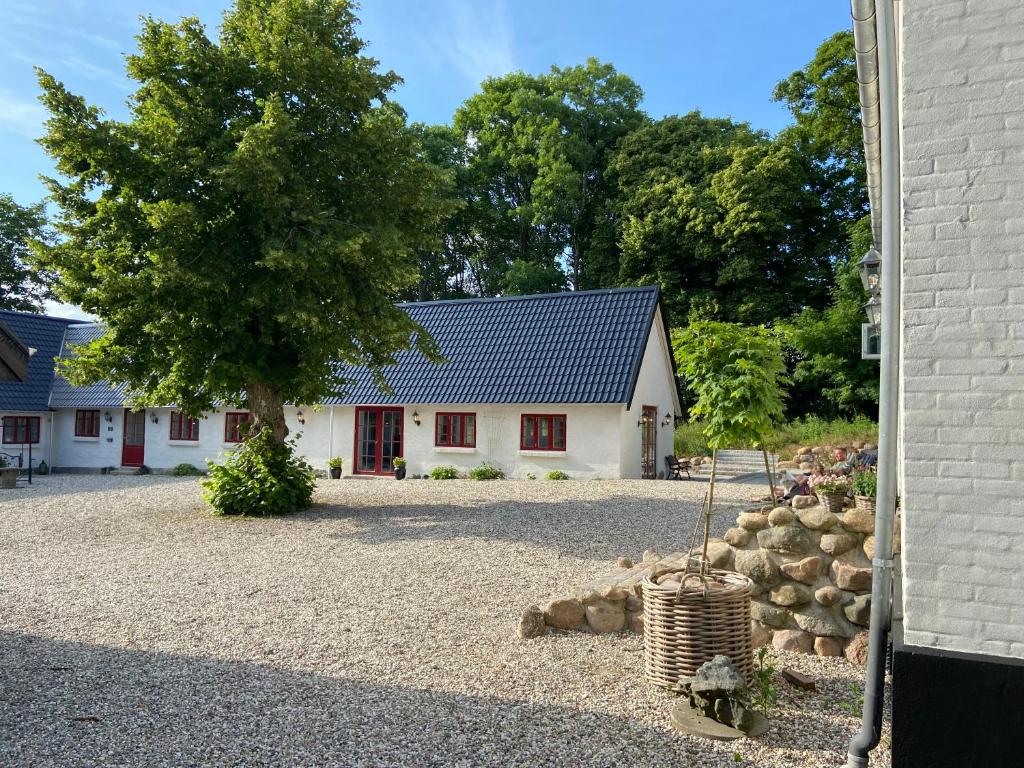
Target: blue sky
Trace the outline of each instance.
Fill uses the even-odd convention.
[[[833,32],[850,26],[848,0],[711,0],[635,0],[628,2],[605,0],[364,0],[359,13],[370,53],[406,80],[396,96],[414,121],[445,122],[485,77],[519,69],[531,72],[578,63],[593,55],[633,77],[645,90],[644,108],[655,117],[700,108],[706,115],[731,116],[773,131],[788,123],[788,114],[770,98],[774,83],[808,61],[817,45]],[[125,98],[132,86],[123,73],[123,54],[133,49],[140,14],[171,20],[195,14],[212,28],[216,26],[229,0],[0,0],[0,178],[0,191],[10,193],[21,203],[37,202],[46,194],[37,176],[51,172],[52,164],[32,139],[40,135],[43,112],[32,67],[37,64],[116,118],[126,116]]]

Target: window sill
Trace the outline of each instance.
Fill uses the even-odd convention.
[[[440,446],[434,446],[433,451],[437,453],[464,454],[472,454],[477,452],[476,447]]]
[[[199,446],[199,440],[175,440],[171,439],[173,440],[168,440],[168,445],[174,446],[197,447]]]
[[[73,439],[74,442],[99,442],[100,438],[99,436],[92,437],[88,436],[74,436]]]
[[[548,450],[526,449],[519,449],[519,455],[523,456],[539,458],[564,458],[566,455],[566,451],[562,450]]]

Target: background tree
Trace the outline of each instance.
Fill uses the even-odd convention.
[[[9,194],[0,194],[0,309],[33,312],[41,312],[43,300],[51,296],[46,284],[51,278],[34,269],[31,263],[29,244],[31,240],[45,241],[48,237],[45,214],[42,204],[27,207],[19,206]]]
[[[40,252],[38,261],[60,274],[59,297],[98,315],[109,327],[104,337],[82,348],[66,370],[76,384],[106,379],[126,382],[137,400],[156,405],[172,403],[194,415],[218,402],[246,403],[253,412],[255,430],[268,429],[276,446],[286,438],[283,402],[316,403],[344,388],[336,363],[365,364],[378,371],[413,339],[428,354],[435,355],[429,337],[392,303],[393,296],[416,280],[415,252],[432,244],[437,216],[439,171],[422,158],[419,142],[388,95],[400,79],[363,54],[350,4],[344,0],[238,0],[225,15],[219,41],[210,40],[197,18],[175,24],[144,18],[136,54],[127,57],[127,74],[139,84],[129,102],[131,117],[125,122],[111,120],[41,70],[42,100],[50,114],[42,143],[67,181],[48,179],[63,241]]]

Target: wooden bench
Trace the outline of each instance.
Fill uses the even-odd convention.
[[[692,479],[690,474],[691,464],[689,459],[680,459],[673,455],[669,455],[665,457],[666,469],[666,479],[675,480],[683,480],[682,473],[686,472],[686,480]]]

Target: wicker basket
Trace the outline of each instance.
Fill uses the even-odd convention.
[[[681,678],[693,676],[702,664],[719,654],[727,656],[748,681],[753,680],[753,660],[750,613],[750,600],[753,584],[747,577],[733,572],[712,570],[703,575],[694,572],[680,573],[681,584],[677,589],[657,584],[648,577],[643,580],[645,676],[649,682],[663,688],[676,686]]]
[[[820,493],[816,494],[820,502],[823,504],[827,511],[838,514],[843,512],[846,495],[844,492],[838,492],[826,494]]]
[[[872,514],[876,513],[876,497],[872,497],[855,495],[854,498],[855,507],[860,510],[866,511]]]

